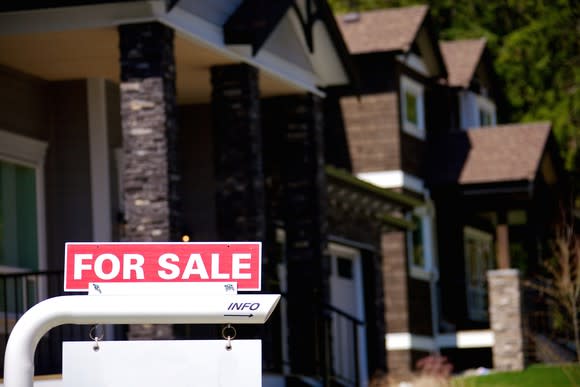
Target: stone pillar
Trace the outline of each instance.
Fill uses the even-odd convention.
[[[410,333],[409,315],[408,280],[407,236],[405,231],[387,231],[382,233],[381,238],[383,285],[385,301],[385,318],[386,334]],[[410,375],[413,367],[411,349],[389,349],[389,343],[386,341],[387,351],[387,369],[389,374],[398,377],[405,377]]]
[[[215,168],[217,185],[216,200],[218,234],[220,239],[228,241],[264,241],[266,233],[265,204],[265,191],[263,165],[260,106],[257,69],[246,64],[237,64],[211,67],[212,97],[212,113],[214,130]]]
[[[524,351],[522,317],[522,307],[519,271],[514,269],[488,270],[490,326],[494,334],[493,357],[493,364],[495,369],[500,370],[521,370],[525,367],[524,356]]]
[[[163,241],[178,240],[181,229],[180,222],[180,201],[178,185],[180,179],[177,168],[176,133],[176,106],[175,73],[173,42],[174,35],[173,30],[159,23],[143,23],[119,26],[119,32],[121,67],[121,108],[123,136],[124,160],[123,173],[126,229],[124,241]],[[172,338],[171,325],[137,325],[131,327],[129,334],[130,338]]]
[[[276,156],[280,166],[281,199],[280,209],[286,233],[286,252],[288,295],[289,353],[292,373],[326,377],[328,370],[324,368],[329,358],[329,337],[324,336],[325,324],[329,323],[322,315],[322,304],[329,301],[328,260],[324,258],[327,240],[326,199],[323,141],[323,119],[320,99],[313,94],[280,97],[269,100],[270,114],[275,116],[276,126],[268,129],[279,131],[280,153]]]

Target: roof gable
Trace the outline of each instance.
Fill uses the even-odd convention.
[[[426,63],[431,76],[446,76],[446,71],[429,14],[429,8],[425,5],[419,5],[410,7],[381,9],[366,12],[337,15],[337,23],[351,54],[363,54],[385,52],[409,55],[414,47],[418,47],[420,56]]]
[[[476,70],[481,62],[486,44],[486,38],[472,39],[449,41],[440,42],[440,48],[448,74],[448,85],[455,87],[469,88],[469,87],[475,75]]]
[[[376,52],[400,51],[405,52],[409,51],[428,11],[428,7],[424,5],[410,7],[386,9],[382,9],[355,14],[337,15],[337,23],[352,54],[358,54]]]

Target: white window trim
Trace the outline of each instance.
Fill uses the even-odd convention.
[[[35,173],[37,220],[38,265],[39,270],[47,270],[46,232],[45,201],[44,172],[45,157],[48,144],[45,142],[20,135],[5,131],[0,130],[0,159],[34,169]]]
[[[409,268],[409,273],[412,278],[418,279],[426,281],[437,280],[438,274],[436,264],[434,242],[435,233],[434,232],[434,209],[432,204],[429,200],[426,205],[415,209],[413,214],[421,219],[421,225],[424,254],[424,266],[420,266],[414,265],[412,256],[413,248],[412,231],[407,232],[407,245]]]
[[[110,158],[107,115],[106,85],[104,79],[100,78],[87,79],[87,102],[89,135],[90,157],[91,194],[93,241],[112,241],[112,226],[113,222],[112,215],[110,171]]]
[[[426,136],[425,130],[424,103],[424,86],[418,82],[406,76],[402,75],[400,79],[400,99],[401,121],[403,131],[417,138],[424,140]],[[406,109],[407,111],[405,93],[409,92],[415,96],[417,100],[417,113],[418,123],[416,124],[406,120]]]
[[[490,126],[496,126],[496,107],[492,100],[486,97],[479,95],[478,94],[476,98],[477,104],[477,118],[480,127],[483,126],[480,117],[480,113],[479,115],[480,110],[484,111],[490,114],[491,120]]]

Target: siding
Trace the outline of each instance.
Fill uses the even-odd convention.
[[[46,141],[48,137],[49,113],[47,89],[47,82],[6,68],[0,67],[0,83],[2,86],[0,89],[0,130],[5,130],[29,137]]]
[[[209,105],[190,105],[180,107],[179,112],[178,153],[181,158],[181,162],[183,198],[182,204],[183,212],[184,231],[197,241],[216,239],[216,228],[215,199],[216,184],[214,174],[213,138],[212,130],[211,111]]]
[[[52,102],[52,121],[54,125],[51,131],[50,139],[46,162],[46,187],[48,265],[50,269],[63,269],[64,243],[72,241],[92,241],[92,234],[90,176],[90,161],[86,85],[86,81],[81,81],[69,81],[52,83],[50,89]]]
[[[364,95],[359,98],[355,96],[343,97],[340,101],[347,137],[348,145],[351,157],[353,172],[358,173],[363,172],[401,169],[400,156],[400,140],[399,117],[397,97],[397,92]]]
[[[433,331],[432,326],[430,284],[426,281],[418,280],[410,278],[409,281],[409,298],[410,332],[414,334],[429,336],[432,335]]]
[[[405,172],[420,178],[425,179],[424,164],[426,149],[426,141],[407,134],[403,132],[401,135],[401,169]]]
[[[381,240],[381,251],[383,259],[382,265],[383,281],[385,300],[385,311],[386,331],[390,333],[399,332],[409,332],[409,314],[408,291],[408,280],[406,250],[406,237],[405,232],[397,231],[383,233]]]

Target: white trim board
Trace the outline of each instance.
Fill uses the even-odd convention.
[[[316,75],[286,61],[264,49],[260,50],[257,56],[252,56],[251,47],[246,45],[225,45],[221,26],[215,25],[182,9],[177,5],[170,12],[160,16],[159,21],[181,32],[185,37],[216,51],[232,59],[245,62],[278,79],[322,97],[326,94],[315,86],[319,81]]]
[[[420,194],[424,194],[426,190],[423,180],[417,177],[400,170],[393,170],[389,171],[366,172],[358,173],[355,177],[382,188],[405,188]]]
[[[493,331],[489,330],[471,330],[467,331],[460,331],[453,333],[442,334],[438,335],[434,338],[430,336],[417,335],[406,332],[400,333],[387,333],[385,336],[385,343],[387,351],[408,350],[418,350],[430,352],[443,348],[457,348],[461,349],[470,348],[488,348],[493,347],[495,341]]]
[[[6,131],[0,130],[0,157],[1,157],[18,162],[23,163],[29,166],[35,166],[38,164],[43,163],[48,143]]]
[[[111,241],[112,237],[112,215],[110,169],[110,159],[107,116],[107,101],[105,79],[87,79],[87,103],[89,136],[90,158],[91,196],[92,213],[93,241]]]

